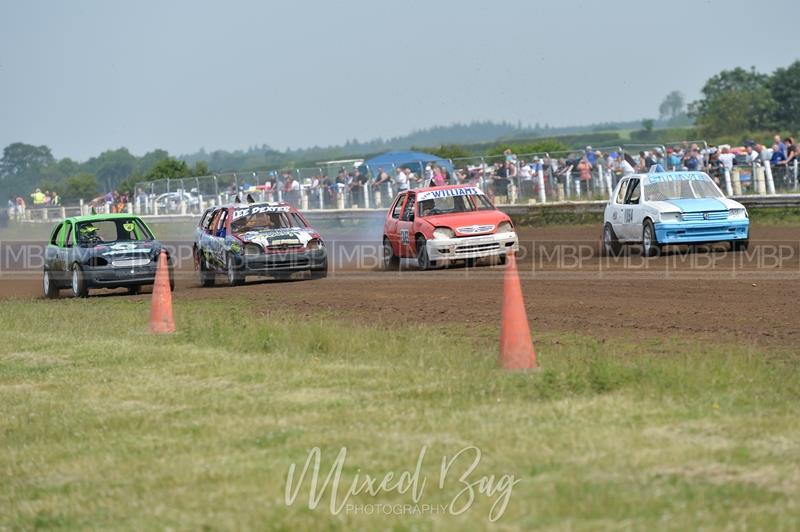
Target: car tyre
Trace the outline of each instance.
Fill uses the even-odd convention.
[[[231,286],[238,286],[244,283],[244,277],[241,272],[236,266],[235,258],[232,254],[228,254],[226,262],[228,283]]]
[[[614,232],[611,224],[605,224],[603,232],[603,251],[605,256],[614,257],[619,256],[622,250],[622,246]]]
[[[44,297],[48,299],[56,299],[60,296],[60,291],[58,286],[49,270],[45,268],[43,272],[43,289]]]
[[[388,238],[384,236],[383,241],[383,262],[384,270],[389,271],[395,271],[399,269],[400,265],[400,258],[395,255],[390,242]]]
[[[129,295],[137,295],[141,293],[141,286],[139,285],[135,285],[133,286],[129,286],[127,289]]]
[[[216,280],[214,272],[209,269],[204,256],[201,254],[199,258],[199,265],[198,270],[200,286],[203,287],[209,287],[214,286]]]
[[[72,265],[71,274],[71,289],[74,297],[83,298],[88,297],[89,290],[88,289],[84,273],[80,265],[76,263]]]
[[[652,221],[648,219],[643,223],[642,236],[642,251],[644,256],[649,257],[654,257],[659,255],[661,250],[661,246],[656,239],[656,235]]]
[[[420,270],[428,270],[436,266],[436,262],[431,260],[428,254],[426,242],[425,238],[420,236],[416,241],[417,257],[418,262],[418,266]]]
[[[731,241],[731,250],[734,252],[743,252],[748,250],[749,244],[749,239],[744,239],[746,240]]]
[[[310,271],[310,275],[311,279],[322,279],[327,277],[328,271],[328,263],[327,258],[323,263],[323,265],[319,268],[313,269]]]

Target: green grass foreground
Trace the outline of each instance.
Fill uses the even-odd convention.
[[[123,296],[80,300],[2,302],[0,312],[0,529],[74,528],[175,529],[409,529],[478,530],[493,527],[504,529],[797,529],[800,525],[800,391],[797,353],[669,339],[638,343],[631,340],[600,341],[576,335],[535,335],[543,370],[535,373],[506,373],[495,368],[496,331],[399,326],[391,330],[336,322],[321,316],[303,319],[223,300],[210,302],[174,301],[178,333],[166,338],[145,334],[150,303]],[[314,511],[308,508],[309,478],[292,506],[285,503],[284,492],[290,463],[302,467],[311,448],[321,448],[323,480],[343,446],[347,448],[339,499],[355,477],[413,471],[423,445],[427,447],[420,474],[428,480],[418,505],[448,505],[464,487],[458,478],[465,473],[467,482],[510,474],[518,478],[503,516],[493,524],[488,519],[494,497],[475,492],[475,503],[464,514],[385,515],[331,514],[329,491]],[[441,459],[469,446],[479,447],[483,458],[471,474],[465,456],[454,464],[440,490]],[[352,496],[350,504],[414,504],[411,493]]]

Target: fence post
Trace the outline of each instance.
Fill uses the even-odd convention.
[[[337,190],[336,197],[336,208],[339,210],[343,210],[345,207],[345,199],[344,192],[341,190]]]
[[[726,196],[730,197],[733,193],[731,181],[731,173],[730,169],[726,168],[724,170],[724,178],[725,182]]]
[[[756,186],[756,192],[760,195],[766,195],[765,176],[763,167],[757,165],[754,161],[753,165],[754,173],[754,179]]]
[[[798,160],[796,157],[794,160],[794,189],[797,190],[798,188]]]
[[[306,188],[301,188],[301,210],[305,211],[308,210],[308,189]]]
[[[364,208],[369,210],[370,206],[371,183],[371,179],[369,179],[369,174],[367,174],[367,181],[364,185]]]
[[[60,216],[63,221],[66,217],[66,208],[63,206],[61,206],[60,209]]]
[[[128,202],[126,205],[126,209],[128,214],[133,214],[133,207],[132,203]]]
[[[546,195],[544,177],[543,164],[539,164],[537,174],[537,180],[539,188],[538,197],[540,203],[546,203]]]
[[[734,167],[732,173],[733,188],[733,192],[735,196],[740,196],[742,193],[741,183],[740,176],[740,172],[739,168]]]
[[[764,161],[764,172],[766,177],[767,193],[770,195],[775,195],[776,192],[774,182],[771,165],[770,161]]]

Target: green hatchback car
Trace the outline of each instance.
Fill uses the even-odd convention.
[[[43,293],[46,298],[58,298],[61,289],[69,287],[74,297],[87,297],[91,288],[127,288],[132,293],[138,293],[143,285],[153,285],[158,263],[158,256],[162,251],[168,253],[162,243],[154,238],[153,232],[139,217],[128,214],[92,215],[66,218],[54,227],[45,251],[43,277]],[[170,286],[174,289],[173,266],[168,254]]]

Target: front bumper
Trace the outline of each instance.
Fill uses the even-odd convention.
[[[429,258],[433,260],[453,260],[477,258],[505,255],[510,250],[518,251],[518,235],[512,231],[508,232],[477,236],[428,240],[426,244]]]
[[[654,225],[657,240],[659,244],[673,244],[702,243],[739,240],[747,240],[749,236],[749,219],[745,219],[714,221],[682,222],[659,222]]]
[[[157,261],[152,261],[147,265],[143,266],[129,267],[100,266],[92,267],[84,265],[83,268],[84,277],[87,287],[92,288],[108,288],[123,287],[154,284],[157,267]]]
[[[323,249],[288,253],[266,253],[258,255],[244,256],[240,257],[239,268],[240,272],[245,275],[269,275],[275,272],[287,272],[305,270],[318,270],[326,267],[327,259],[327,251]]]

